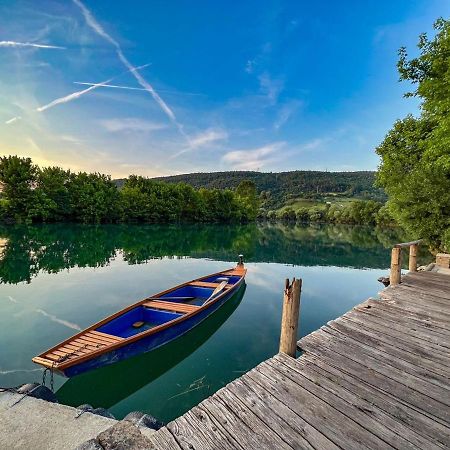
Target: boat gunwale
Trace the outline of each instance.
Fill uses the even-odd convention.
[[[91,352],[87,354],[77,356],[69,360],[59,363],[56,361],[48,361],[48,366],[44,364],[45,356],[61,347],[86,334],[87,332],[92,331],[125,313],[141,305],[155,297],[165,295],[173,291],[186,286],[193,282],[218,275],[225,274],[240,267],[238,265],[232,268],[224,270],[197,278],[178,285],[148,297],[124,308],[70,337],[38,355],[31,360],[35,363],[62,372],[66,369],[101,355],[159,332],[167,328],[194,316],[209,308],[223,297],[235,291],[244,281],[247,269],[242,267],[242,275],[237,275],[241,278],[231,288],[225,289],[211,301],[206,302],[196,310],[182,315],[158,326],[134,335],[130,336],[110,345]]]

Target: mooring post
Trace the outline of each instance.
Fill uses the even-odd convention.
[[[409,271],[412,272],[416,272],[417,270],[417,260],[418,244],[413,244],[410,246],[409,253]]]
[[[399,247],[394,247],[392,250],[391,259],[390,282],[391,286],[400,284],[401,280],[401,250],[403,250]]]
[[[289,279],[286,279],[283,302],[281,329],[279,352],[284,353],[294,358],[296,354],[296,348],[298,336],[298,324],[300,308],[300,301],[302,281],[303,280],[294,278],[292,284],[289,283]]]

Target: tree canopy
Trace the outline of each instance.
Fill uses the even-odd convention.
[[[450,20],[439,19],[435,23],[436,35],[431,39],[425,34],[420,35],[418,44],[419,56],[410,59],[406,49],[400,48],[398,67],[401,81],[409,81],[415,89],[404,96],[408,97],[413,96],[421,98],[420,117],[409,116],[396,122],[376,151],[382,157],[377,179],[388,195],[388,207],[397,222],[412,234],[426,239],[437,249],[445,249],[450,251]]]
[[[72,221],[86,223],[117,222],[140,222],[155,223],[188,221],[193,222],[245,222],[255,220],[258,211],[259,203],[254,184],[250,181],[242,183],[237,190],[223,189],[196,189],[185,183],[170,184],[134,175],[128,178],[120,190],[110,176],[99,173],[73,173],[57,167],[40,168],[32,163],[31,158],[20,158],[16,156],[0,157],[0,179],[3,189],[0,210],[3,220],[18,222],[45,222]]]

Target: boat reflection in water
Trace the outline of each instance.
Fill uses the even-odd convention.
[[[163,346],[152,351],[69,379],[56,393],[58,399],[61,403],[72,406],[78,406],[86,403],[96,407],[110,408],[131,395],[138,390],[152,382],[185,359],[208,340],[227,320],[239,305],[244,295],[246,287],[245,282],[231,298],[207,319],[185,334]]]

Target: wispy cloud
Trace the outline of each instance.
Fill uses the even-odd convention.
[[[26,308],[19,313],[18,314],[22,315],[23,313],[34,312],[38,313],[50,319],[50,320],[55,322],[72,329],[79,331],[81,331],[81,327],[78,325],[74,323],[61,319],[56,316],[45,311],[41,309],[30,309]],[[19,304],[19,301],[14,298],[10,296],[7,296],[8,300],[12,302],[12,303]]]
[[[5,124],[10,124],[15,122],[21,119],[21,116],[18,116],[14,117],[6,121]]]
[[[285,146],[285,142],[276,142],[265,146],[254,149],[230,151],[223,156],[222,161],[235,169],[242,170],[258,170],[277,159],[276,154],[278,152]]]
[[[187,139],[189,139],[183,130],[174,113],[170,107],[164,101],[154,89],[151,84],[147,82],[125,56],[119,43],[107,33],[90,12],[80,0],[72,0],[80,9],[85,19],[88,26],[107,41],[114,46],[117,55],[119,59],[124,65],[133,75],[138,82],[153,98],[167,116],[176,126],[181,134]]]
[[[39,368],[35,368],[37,369],[20,369],[2,370],[0,368],[0,375],[5,375],[15,373],[22,373],[20,372],[29,373],[38,371],[40,372],[43,370]]]
[[[80,326],[76,324],[59,318],[52,314],[48,313],[45,311],[41,309],[36,309],[35,311],[40,314],[48,318],[52,321],[60,324],[69,328],[79,331],[81,331],[81,327]]]
[[[315,150],[319,148],[323,145],[331,141],[331,138],[326,137],[324,138],[317,138],[310,140],[312,141],[307,142],[300,147],[300,150],[309,151]]]
[[[0,47],[19,48],[30,47],[34,48],[47,49],[66,49],[66,47],[52,45],[40,44],[33,43],[27,42],[5,41],[0,41]]]
[[[225,130],[221,129],[216,129],[210,128],[198,134],[191,138],[191,148],[194,149],[205,146],[218,141],[222,141],[228,139],[228,134]]]
[[[274,129],[278,130],[285,124],[289,121],[289,120],[298,110],[302,106],[303,102],[299,100],[291,100],[283,105],[278,112],[277,117],[274,123]]]
[[[228,134],[225,130],[218,128],[209,128],[194,136],[189,138],[189,146],[181,150],[172,155],[169,159],[173,159],[177,157],[190,151],[193,151],[203,147],[216,145],[219,142],[228,139]]]
[[[268,72],[264,72],[258,77],[260,85],[260,90],[267,98],[272,105],[277,103],[279,95],[283,91],[284,87],[284,81],[279,78],[272,78]]]
[[[100,87],[110,82],[119,76],[115,76],[105,81],[96,84],[92,84],[89,88],[84,89],[56,99],[45,105],[37,107],[35,110],[37,112],[42,112],[61,104],[67,103],[76,99],[77,99],[91,91]],[[150,64],[146,64],[135,68],[134,67],[126,72],[135,71],[142,69],[148,66]],[[13,123],[21,118],[21,115],[13,118],[6,121],[5,124],[9,124]]]
[[[109,132],[148,132],[155,131],[167,128],[167,125],[137,118],[114,118],[108,119],[100,120],[100,124]]]
[[[104,84],[100,87],[107,88],[114,88],[118,89],[131,90],[142,91],[147,92],[147,90],[143,88],[134,87],[117,85],[105,84]],[[169,94],[178,95],[199,96],[204,96],[204,94],[200,93],[187,92],[183,92],[167,90],[159,90],[159,92],[163,92]],[[96,83],[80,82],[74,82],[74,84],[92,86]]]

